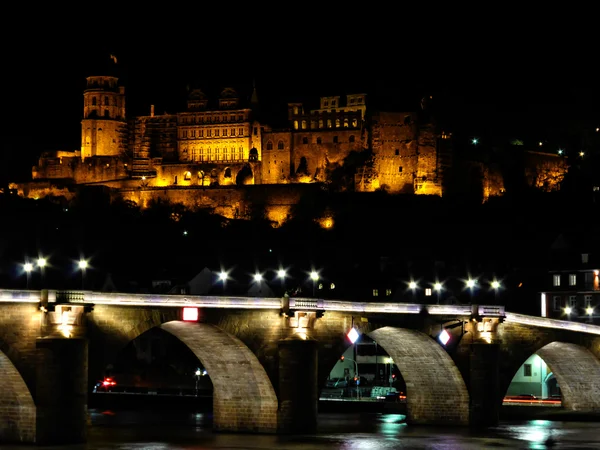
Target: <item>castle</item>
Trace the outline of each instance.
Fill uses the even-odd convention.
[[[156,114],[152,105],[148,115],[127,118],[125,90],[116,76],[89,76],[83,94],[83,113],[80,150],[43,153],[32,172],[33,181],[19,187],[20,194],[27,197],[61,195],[71,199],[74,186],[102,185],[109,189],[112,197],[132,201],[145,208],[151,200],[161,199],[183,204],[191,208],[211,208],[214,212],[230,218],[243,217],[248,210],[247,186],[260,185],[268,188],[266,213],[269,219],[280,224],[288,217],[290,207],[298,200],[303,184],[330,184],[351,155],[363,155],[339,189],[367,192],[383,189],[390,193],[421,194],[443,196],[447,188],[448,174],[453,165],[451,135],[438,129],[428,110],[429,98],[423,98],[419,111],[393,112],[370,109],[366,93],[321,97],[319,108],[309,109],[302,103],[287,103],[287,126],[274,128],[262,118],[256,88],[246,102],[231,88],[223,89],[218,99],[210,99],[199,88],[188,91],[187,110],[171,114]],[[484,179],[484,197],[500,194],[503,189],[501,177],[484,167],[481,172]]]

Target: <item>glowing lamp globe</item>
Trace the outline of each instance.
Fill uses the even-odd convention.
[[[359,335],[355,328],[352,328],[347,334],[348,339],[350,340],[353,345],[357,340],[359,337]]]

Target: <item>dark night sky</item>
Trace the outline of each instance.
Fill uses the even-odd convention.
[[[85,77],[96,73],[95,68],[107,62],[110,54],[116,55],[126,89],[128,115],[146,114],[154,103],[157,113],[183,110],[187,86],[200,86],[209,94],[231,85],[248,94],[255,79],[260,100],[281,112],[288,101],[297,101],[310,94],[313,106],[320,96],[364,92],[386,109],[415,110],[422,95],[432,94],[453,132],[467,136],[485,133],[518,137],[527,141],[550,140],[565,122],[587,120],[598,123],[599,79],[597,68],[598,40],[583,22],[560,27],[561,33],[551,23],[541,27],[532,22],[501,21],[489,23],[492,12],[479,13],[479,24],[474,29],[470,16],[443,24],[419,19],[388,22],[381,12],[376,21],[359,11],[352,11],[353,22],[337,14],[312,21],[292,13],[271,22],[268,16],[255,23],[240,12],[232,20],[213,20],[183,21],[190,12],[178,11],[174,15],[158,13],[149,21],[124,16],[112,26],[80,28],[81,23],[48,21],[41,15],[19,36],[8,36],[4,59],[10,63],[4,66],[4,127],[8,139],[3,145],[4,160],[23,162],[27,172],[42,150],[74,150],[80,146],[80,125]]]

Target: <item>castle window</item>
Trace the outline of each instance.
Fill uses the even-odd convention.
[[[199,137],[204,137],[204,130],[200,130],[199,133]]]
[[[338,128],[340,127],[340,121],[341,120],[337,119],[335,121],[335,127]]]
[[[350,100],[350,104],[354,104],[355,103],[355,99],[353,98],[351,99]]]
[[[321,118],[318,123],[319,123],[318,127],[321,128],[323,128],[323,121]]]
[[[352,135],[350,136],[349,137],[349,142],[351,143],[355,142],[355,137],[356,136]]]
[[[104,104],[105,106],[109,106],[109,101],[108,96],[105,96],[104,99]]]
[[[238,130],[238,134],[239,136],[243,136],[244,133],[244,129],[243,128],[239,128]]]
[[[187,130],[183,130],[182,132],[182,136],[183,138],[187,138]]]
[[[295,128],[297,131],[298,127],[298,122],[296,119],[293,123],[294,130]]]
[[[406,117],[405,115],[404,121],[404,125],[410,125],[411,123],[411,116],[407,115]]]
[[[298,108],[299,107],[295,106],[293,108],[293,114],[298,114]]]
[[[238,160],[243,160],[243,147],[239,147],[238,152]]]
[[[327,128],[332,128],[332,123],[331,119],[328,119],[327,122]]]
[[[233,122],[235,121],[235,116],[233,115],[230,116],[230,121]]]
[[[362,103],[363,102],[363,98],[358,98],[357,103]]]
[[[312,120],[311,120],[310,124],[310,128],[313,129],[314,129],[318,126],[317,125],[316,121]]]
[[[254,135],[258,135],[258,128],[256,127],[253,128],[253,133]]]
[[[344,128],[348,128],[349,124],[348,118],[344,118]]]
[[[268,141],[267,144],[267,150],[272,150],[273,148],[273,143],[270,141]]]
[[[336,106],[336,100],[332,100],[331,105],[332,106]]]
[[[243,116],[241,115],[239,115],[238,118],[239,121],[243,121]]]
[[[278,150],[282,150],[284,149],[284,145],[283,141],[280,140],[278,143]]]
[[[333,139],[333,143],[338,143],[338,136],[334,136]]]
[[[301,128],[304,129],[308,128],[307,127],[307,122],[306,120],[302,120],[301,124]]]
[[[191,137],[195,137],[195,130],[191,130]]]
[[[227,129],[223,129],[223,136],[226,137],[227,135]]]
[[[322,139],[323,138],[319,137],[317,139],[317,144],[321,144],[322,143]]]
[[[97,102],[96,101],[96,97],[92,97],[92,105],[95,106],[96,106]]]
[[[352,123],[352,127],[357,127],[358,125],[357,119],[353,119]]]
[[[329,106],[329,104],[327,100],[324,101],[324,106],[327,107]]]
[[[400,154],[399,149],[395,149],[395,155],[398,156]]]
[[[189,171],[185,172],[184,176],[184,180],[190,180],[191,178],[191,173],[192,172]]]
[[[304,144],[308,144],[308,139],[307,137],[303,137],[302,139],[302,143]]]
[[[208,129],[207,132],[207,137],[212,137],[212,129]]]
[[[403,167],[401,166],[399,166],[399,173],[402,173],[403,169]]]
[[[231,131],[231,136],[235,136],[235,128],[232,128]]]
[[[215,131],[215,135],[217,138],[220,134],[220,131],[221,130],[217,129]]]

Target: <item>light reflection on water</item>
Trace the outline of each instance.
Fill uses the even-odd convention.
[[[312,435],[267,435],[216,433],[211,430],[211,412],[200,413],[180,412],[172,410],[122,411],[90,410],[91,425],[87,444],[67,446],[2,446],[3,450],[63,449],[68,450],[196,450],[205,449],[240,450],[245,449],[254,450],[277,449],[285,450],[362,449],[434,449],[438,450],[505,449],[600,449],[600,425],[596,422],[566,422],[539,420],[503,422],[500,426],[483,430],[473,430],[466,427],[447,427],[409,426],[404,422],[405,416],[398,414],[358,413],[341,413],[319,414],[319,431]]]

